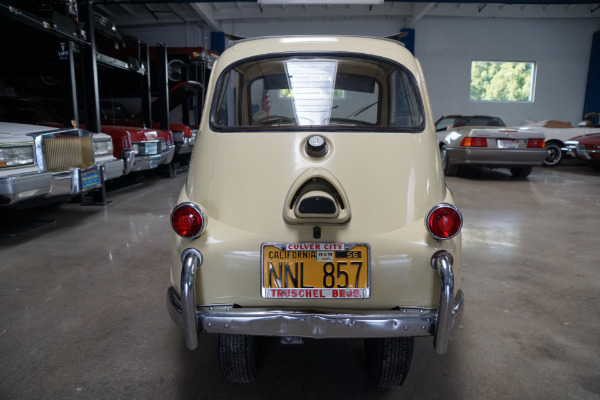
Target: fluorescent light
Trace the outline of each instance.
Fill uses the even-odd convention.
[[[301,36],[299,37],[289,37],[281,38],[280,41],[282,43],[290,43],[321,42],[337,42],[338,40],[337,38],[331,37],[314,37],[306,36],[308,37]]]
[[[258,4],[267,5],[281,5],[304,4],[312,4],[310,5],[319,4],[323,5],[332,4],[342,5],[347,4],[366,4],[370,5],[377,4],[383,4],[384,0],[257,0]]]

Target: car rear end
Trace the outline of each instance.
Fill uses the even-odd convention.
[[[578,159],[585,161],[596,167],[600,165],[600,132],[586,135],[574,137],[565,143],[566,146],[571,156]]]
[[[172,318],[183,327],[187,345],[195,349],[199,332],[233,335],[278,336],[293,338],[374,338],[435,336],[435,346],[441,354],[446,350],[450,331],[461,315],[463,296],[460,286],[461,218],[443,178],[426,90],[420,66],[407,50],[394,41],[338,37],[306,38],[289,37],[244,41],[223,53],[212,75],[207,97],[213,102],[206,108],[186,184],[173,211],[172,264],[168,301]]]
[[[460,134],[454,146],[448,148],[448,157],[452,164],[484,165],[490,167],[500,167],[541,166],[546,154],[543,133],[534,129],[522,128],[518,129],[508,128],[490,128],[466,127],[457,129]]]

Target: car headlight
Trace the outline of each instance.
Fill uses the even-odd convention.
[[[138,154],[140,154],[140,148],[139,144],[135,143],[133,143],[132,146],[132,150],[134,151]]]
[[[33,146],[30,144],[22,144],[24,145],[19,145],[7,147],[0,147],[0,168],[5,168],[25,166],[34,164],[34,155]]]
[[[112,155],[113,153],[113,145],[112,140],[105,140],[103,141],[94,141],[94,154],[97,156],[108,155]]]

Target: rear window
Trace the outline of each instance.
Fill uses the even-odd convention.
[[[212,109],[211,122],[214,129],[233,130],[247,129],[252,130],[300,128],[315,129],[355,130],[359,129],[419,131],[423,129],[424,121],[422,104],[413,76],[404,68],[387,60],[365,58],[357,56],[351,57],[298,55],[291,57],[284,56],[258,59],[240,63],[225,71],[219,78]]]

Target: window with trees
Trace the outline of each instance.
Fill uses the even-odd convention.
[[[498,101],[521,102],[533,102],[534,98],[535,68],[535,63],[531,62],[505,62],[483,61],[473,61],[471,65],[471,76],[470,99],[474,101]]]

